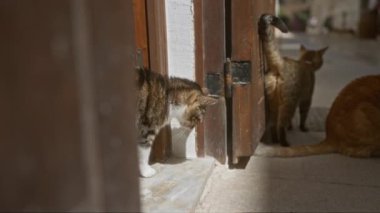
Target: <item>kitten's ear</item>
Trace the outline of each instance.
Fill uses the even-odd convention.
[[[202,92],[204,95],[208,95],[209,94],[209,90],[208,89],[204,87],[203,89],[202,87]]]
[[[319,51],[320,54],[323,55],[329,47],[327,45],[326,47],[320,50]]]
[[[218,99],[208,96],[203,95],[203,96],[200,97],[200,101],[199,99],[201,105],[205,105],[208,106],[216,104],[218,101]]]
[[[300,51],[302,52],[306,52],[307,51],[306,47],[302,44],[300,46]]]

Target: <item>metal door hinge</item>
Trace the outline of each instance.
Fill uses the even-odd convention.
[[[226,89],[225,94],[226,92],[226,97],[231,97],[232,95],[232,86],[235,85],[245,85],[251,83],[251,62],[249,61],[233,61],[233,62],[229,59],[228,58],[225,64],[225,75]]]
[[[217,97],[224,96],[224,81],[223,76],[219,73],[207,73],[206,76],[206,86],[209,92],[209,95]]]

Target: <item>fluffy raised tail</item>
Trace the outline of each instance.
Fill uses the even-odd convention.
[[[317,155],[335,153],[337,152],[337,148],[334,144],[323,141],[323,142],[316,144],[308,145],[304,145],[289,147],[270,146],[262,144],[259,144],[259,145],[256,149],[254,154],[257,156],[274,157],[300,157],[304,156]]]
[[[270,26],[273,26],[277,28],[282,32],[287,34],[288,30],[288,29],[285,23],[279,18],[275,16],[269,14],[265,14],[260,17],[259,23],[259,27],[258,25],[260,38],[262,40],[263,44],[264,54],[266,58],[268,64],[269,70],[276,71],[281,68],[283,63],[283,59],[280,53],[275,41],[274,28]]]

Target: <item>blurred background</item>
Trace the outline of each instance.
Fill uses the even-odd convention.
[[[277,0],[278,5],[277,10],[278,15],[287,23],[291,31],[296,32],[306,32],[312,34],[324,34],[332,32],[343,33],[350,33],[358,35],[361,38],[376,38],[380,32],[380,19],[379,12],[380,4],[378,0]]]

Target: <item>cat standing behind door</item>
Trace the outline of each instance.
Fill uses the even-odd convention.
[[[217,103],[217,99],[207,96],[206,92],[195,82],[185,79],[173,77],[167,77],[143,68],[136,68],[138,79],[137,85],[139,90],[138,101],[138,110],[137,123],[139,134],[138,145],[140,175],[144,177],[152,177],[156,172],[149,164],[149,157],[153,143],[160,129],[169,123],[173,118],[177,119],[182,127],[189,129],[193,129],[202,119],[206,111],[206,107]]]
[[[267,14],[261,16],[259,23],[259,34],[263,44],[264,55],[267,63],[268,69],[265,75],[265,91],[267,96],[269,112],[269,119],[267,133],[270,132],[273,143],[279,143],[283,146],[289,146],[286,136],[286,129],[289,125],[297,107],[300,106],[301,115],[302,119],[306,120],[307,113],[310,107],[312,93],[313,91],[309,89],[314,87],[314,72],[322,66],[323,62],[322,56],[327,49],[327,47],[317,51],[303,50],[300,59],[296,60],[288,58],[283,58],[280,53],[275,40],[274,29],[270,24],[284,32],[288,32],[287,28],[283,21],[277,17]]]
[[[303,84],[299,103],[298,107],[300,116],[300,125],[299,127],[301,131],[306,132],[308,131],[306,124],[307,117],[311,106],[315,83],[315,72],[319,70],[319,69],[323,64],[323,55],[327,49],[327,47],[317,51],[306,49],[302,44],[300,47],[300,56],[299,61],[309,64],[311,68],[305,70],[305,75],[302,80],[302,84]],[[291,122],[289,126],[292,130],[292,126]]]

